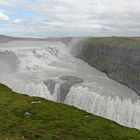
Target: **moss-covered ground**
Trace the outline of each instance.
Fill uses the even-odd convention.
[[[93,115],[81,110],[79,110],[74,107],[69,106],[62,104],[56,103],[42,98],[36,97],[31,97],[13,92],[13,91],[4,85],[0,84],[0,140],[140,140],[140,131],[135,129],[128,128],[120,125],[112,121]]]
[[[113,47],[115,46],[116,47],[126,47],[130,49],[135,49],[133,48],[138,49],[140,48],[140,37],[92,37],[87,39],[89,43],[99,45],[101,45]]]

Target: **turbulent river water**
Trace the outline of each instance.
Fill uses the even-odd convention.
[[[134,92],[130,89],[123,85],[122,85],[115,81],[110,79],[103,73],[91,67],[85,62],[75,57],[70,54],[71,47],[72,46],[67,47],[64,43],[60,42],[34,41],[12,41],[12,42],[0,44],[0,82],[9,86],[15,91],[33,96],[38,96],[43,97],[47,99],[68,104],[87,111],[100,116],[113,120],[123,125],[135,128],[140,129],[140,97]]]

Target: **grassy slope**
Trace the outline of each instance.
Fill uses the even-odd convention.
[[[90,43],[98,45],[110,46],[114,47],[112,46],[121,47],[126,47],[131,49],[136,48],[136,49],[140,48],[140,37],[95,37],[93,38],[89,38],[88,40]]]
[[[39,140],[140,140],[140,131],[124,127],[112,121],[99,117],[90,114],[72,107],[65,105],[56,103],[37,97],[30,97],[26,95],[17,94],[7,87],[1,84],[0,85],[0,140]],[[33,115],[29,116],[25,116],[25,112],[29,112]],[[41,101],[41,103],[31,104],[32,101]]]

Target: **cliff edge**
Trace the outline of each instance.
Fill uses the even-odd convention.
[[[96,68],[103,72],[105,72],[108,76],[109,77],[121,83],[126,85],[130,88],[132,89],[140,95],[140,38],[138,37],[102,37],[100,38],[89,38],[79,42],[76,46],[79,46],[79,52],[77,56]]]

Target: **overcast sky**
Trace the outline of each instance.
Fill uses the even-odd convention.
[[[0,0],[0,34],[10,35],[15,36],[27,36],[38,37],[59,36],[135,36],[140,35],[140,0],[82,0]]]

